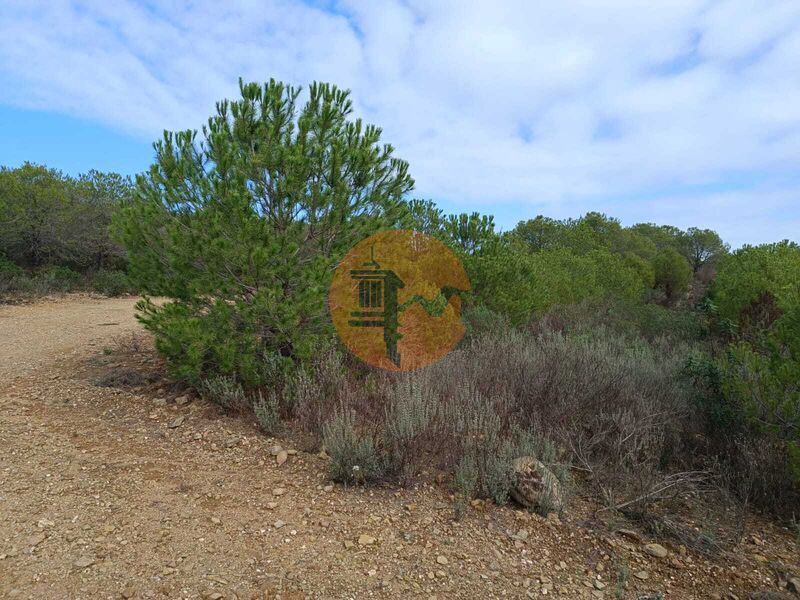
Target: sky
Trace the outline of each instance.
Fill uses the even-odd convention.
[[[132,174],[146,170],[153,157],[152,143],[166,130],[199,129],[214,111],[215,101],[238,96],[238,79],[263,82],[273,78],[300,85],[323,80],[351,90],[357,116],[380,127],[417,182],[412,196],[432,199],[446,211],[491,213],[502,230],[540,214],[561,219],[599,210],[628,224],[643,222],[714,228],[733,246],[791,239],[800,242],[800,2],[796,0],[640,0],[484,1],[357,0],[292,2],[280,0],[109,1],[1,0],[0,5],[0,165],[15,167],[28,160],[75,174],[94,168]]]

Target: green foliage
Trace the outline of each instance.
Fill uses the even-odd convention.
[[[0,278],[9,279],[23,274],[24,272],[20,267],[11,261],[1,255],[0,256]]]
[[[119,296],[134,293],[135,289],[132,285],[126,273],[120,270],[100,270],[92,277],[92,285],[95,290],[108,296]]]
[[[281,431],[282,426],[279,409],[279,403],[277,395],[273,392],[267,394],[266,398],[259,392],[253,403],[253,408],[256,419],[262,431],[268,435],[274,435]]]
[[[720,392],[731,406],[736,407],[747,423],[759,432],[791,442],[800,443],[800,362],[786,358],[761,354],[755,351],[746,343],[731,344],[726,353],[721,354],[717,362],[719,370]]]
[[[250,404],[248,398],[242,387],[233,377],[221,376],[209,378],[203,381],[200,385],[200,391],[203,396],[227,410],[237,409],[240,410]]]
[[[708,229],[702,229],[691,227],[687,231],[683,237],[684,255],[689,262],[695,274],[703,266],[717,261],[728,252],[728,247],[722,240],[718,234],[712,230]]]
[[[107,267],[118,267],[124,264],[124,255],[120,247],[109,239],[108,231],[111,215],[130,195],[130,181],[115,174],[106,174],[95,171],[76,179],[64,175],[59,171],[42,166],[26,163],[17,169],[0,168],[0,206],[3,212],[3,226],[0,230],[0,252],[20,266],[33,269],[51,265],[63,265],[82,271]]]
[[[412,478],[414,469],[421,465],[424,446],[421,442],[424,435],[431,433],[430,429],[437,417],[439,406],[437,401],[429,396],[429,388],[418,378],[412,377],[401,378],[391,390],[389,403],[385,411],[384,426],[385,447],[389,456],[392,470],[400,474],[402,480],[408,481]]]
[[[464,255],[472,255],[479,252],[494,241],[495,237],[493,217],[474,212],[470,214],[449,215],[442,225],[445,238]]]
[[[79,285],[82,279],[81,275],[68,267],[56,265],[40,269],[36,274],[36,278],[45,289],[56,292],[67,292],[76,289]]]
[[[202,132],[167,133],[156,145],[156,163],[137,182],[137,197],[116,219],[116,230],[129,252],[131,278],[146,292],[173,299],[163,307],[146,302],[141,305],[141,321],[154,332],[175,373],[195,379],[206,373],[234,373],[243,383],[254,383],[256,366],[265,350],[302,361],[308,359],[319,342],[332,334],[325,301],[333,266],[354,243],[380,228],[399,224],[406,213],[402,197],[413,185],[405,162],[394,158],[392,146],[380,143],[380,129],[349,118],[353,108],[348,92],[326,84],[311,84],[306,105],[298,106],[299,89],[274,81],[262,85],[240,83],[241,100],[220,102]]]
[[[772,313],[774,317],[757,325],[764,329],[774,329],[775,333],[780,335],[783,343],[791,344],[792,339],[800,338],[800,324],[797,320],[796,308],[800,302],[800,247],[794,242],[785,241],[780,243],[757,246],[745,246],[722,259],[711,293],[721,318],[727,318],[741,326],[759,316],[747,311],[760,301],[772,297],[780,314]]]
[[[654,261],[655,279],[655,286],[663,290],[668,300],[677,300],[687,291],[692,280],[693,271],[687,260],[675,249],[667,247],[660,250]]]
[[[629,266],[624,259],[607,251],[593,250],[581,256],[566,248],[552,248],[533,253],[528,251],[511,237],[495,242],[492,247],[465,261],[475,295],[490,309],[506,316],[514,324],[521,324],[557,305],[578,303],[586,299],[609,296],[623,299],[640,300],[645,290],[645,286],[637,271]]]
[[[330,456],[330,463],[329,467],[331,479],[344,483],[362,483],[377,480],[384,476],[384,467],[371,436],[358,434],[355,427],[355,416],[352,411],[344,409],[336,412],[332,420],[323,427],[323,441],[325,449]]]

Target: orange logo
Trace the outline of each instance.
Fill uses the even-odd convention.
[[[460,317],[461,309],[460,293],[470,290],[468,277],[458,258],[442,242],[422,233],[406,230],[388,230],[374,234],[355,245],[344,258],[335,271],[329,294],[329,308],[336,331],[349,350],[370,365],[393,371],[409,371],[423,367],[444,357],[462,339],[465,329]]]

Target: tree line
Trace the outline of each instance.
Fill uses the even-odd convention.
[[[0,295],[37,294],[93,287],[106,293],[122,293],[131,289],[126,275],[127,263],[126,253],[122,245],[112,240],[109,230],[113,214],[130,198],[133,191],[133,180],[115,173],[105,173],[93,170],[77,177],[70,177],[55,169],[29,163],[16,168],[0,167],[0,291]]]

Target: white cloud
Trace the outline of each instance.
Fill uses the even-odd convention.
[[[779,208],[800,192],[799,183],[762,188],[772,178],[800,180],[800,4],[795,0],[677,0],[645,4],[632,0],[533,3],[525,1],[451,2],[344,0],[327,7],[280,0],[229,2],[34,2],[21,0],[0,5],[0,84],[0,102],[31,108],[60,111],[98,121],[149,140],[164,130],[202,126],[219,98],[236,96],[238,76],[257,81],[274,77],[300,84],[323,79],[352,89],[358,113],[384,128],[385,136],[411,164],[418,194],[489,212],[501,202],[520,206],[520,220],[542,206],[558,213],[621,208],[626,220],[658,220],[658,214],[676,221],[691,213],[699,226],[716,226],[735,243],[770,240],[787,222]],[[683,186],[725,186],[733,177],[739,184],[736,199],[720,205],[718,192],[697,193],[676,212],[669,190]],[[756,231],[734,225],[741,217],[762,223]],[[631,200],[621,206],[614,197],[650,197],[655,201]],[[764,213],[757,219],[746,203],[755,202]]]

